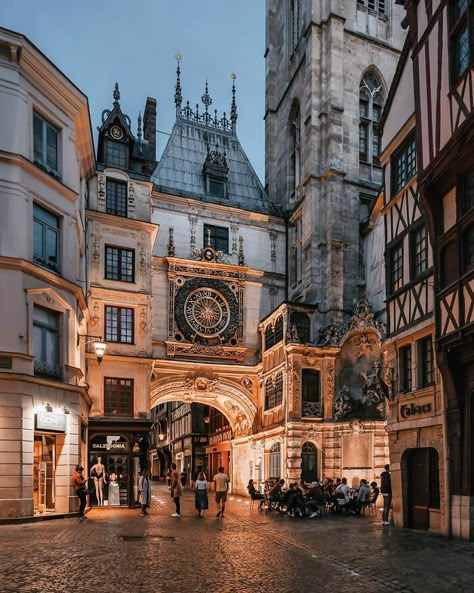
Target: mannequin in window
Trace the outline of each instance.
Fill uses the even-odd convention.
[[[92,466],[91,471],[91,476],[94,481],[95,490],[96,492],[97,502],[99,506],[103,506],[104,497],[103,494],[103,490],[105,471],[105,467],[102,463],[102,457],[97,457],[97,463]]]

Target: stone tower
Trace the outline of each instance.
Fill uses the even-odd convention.
[[[363,255],[360,244],[360,223],[365,219],[382,180],[382,170],[378,159],[380,144],[377,126],[397,64],[405,34],[401,26],[403,9],[390,0],[267,0],[266,47],[266,183],[270,198],[282,206],[289,220],[288,261],[288,300],[318,305],[317,326],[341,322],[344,314],[352,311],[355,302],[364,295]]]

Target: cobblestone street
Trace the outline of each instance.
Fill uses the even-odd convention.
[[[181,518],[172,518],[173,507],[166,488],[155,486],[151,516],[142,518],[138,510],[121,510],[103,509],[91,511],[82,523],[76,518],[0,527],[0,593],[71,593],[87,591],[118,591],[122,593],[203,592],[236,593],[296,593],[313,591],[344,590],[352,593],[367,592],[386,593],[461,593],[474,591],[474,544],[451,541],[432,535],[382,527],[373,518],[332,516],[310,520],[294,519],[273,513],[265,514],[250,508],[248,499],[231,497],[225,519],[216,519],[213,502],[204,520],[195,515],[192,492],[185,493]]]

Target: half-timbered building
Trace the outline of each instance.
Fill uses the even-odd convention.
[[[381,122],[382,134],[382,146],[381,161],[384,167],[383,203],[381,213],[384,219],[387,320],[387,339],[384,345],[386,370],[390,370],[392,380],[387,423],[393,490],[393,516],[395,525],[446,532],[446,506],[444,474],[444,443],[442,425],[443,403],[438,372],[434,361],[433,264],[432,250],[429,244],[425,220],[420,206],[416,175],[417,170],[413,68],[410,58],[410,43],[407,39],[395,76]]]
[[[449,464],[449,481],[447,485],[451,504],[450,527],[453,535],[472,539],[474,535],[474,437],[472,428],[474,417],[473,395],[474,391],[474,108],[474,2],[470,0],[425,0],[417,2],[406,0],[409,21],[414,73],[415,107],[419,194],[433,248],[434,280],[436,308],[436,352],[438,365],[443,376],[447,408],[446,412]]]

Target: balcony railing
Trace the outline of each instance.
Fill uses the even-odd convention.
[[[322,402],[302,402],[302,417],[323,417],[323,407]]]

